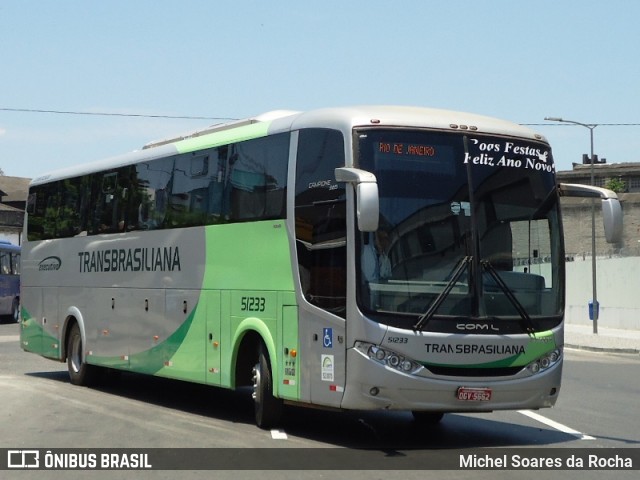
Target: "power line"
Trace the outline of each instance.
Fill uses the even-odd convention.
[[[38,109],[14,108],[0,107],[0,111],[27,113],[39,113],[69,115],[98,116],[131,117],[148,118],[176,119],[199,120],[233,121],[239,119],[232,117],[218,117],[198,116],[176,115],[162,115],[126,113],[93,112],[79,111],[56,110]],[[557,123],[521,123],[519,125],[528,126],[572,127],[576,125]],[[640,126],[640,123],[595,123],[592,125],[603,126]]]
[[[178,119],[199,120],[218,120],[222,121],[227,120],[237,120],[237,118],[225,117],[190,116],[159,115],[145,114],[135,114],[99,112],[68,111],[60,110],[29,109],[21,108],[10,108],[0,107],[0,111],[30,113],[42,113],[53,114],[72,115],[95,116],[133,117],[146,118]]]

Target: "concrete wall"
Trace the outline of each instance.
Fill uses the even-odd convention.
[[[596,265],[596,275],[597,295],[600,308],[598,327],[636,330],[640,330],[640,257],[623,257],[619,258],[597,258]],[[567,323],[586,325],[593,325],[589,318],[588,304],[592,297],[592,267],[591,256],[584,259],[577,259],[566,263],[567,281],[565,318]]]
[[[597,293],[600,309],[598,327],[640,330],[640,193],[635,193],[619,194],[623,212],[623,238],[619,244],[608,244],[605,239],[599,202],[596,201],[596,274]],[[567,277],[566,318],[567,323],[587,325],[593,325],[589,318],[588,303],[592,298],[591,225],[591,199],[563,198],[561,202],[565,238],[565,247],[568,259],[566,266]]]

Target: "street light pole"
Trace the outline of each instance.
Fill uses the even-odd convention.
[[[595,230],[595,200],[592,198],[591,213],[591,220],[592,260],[592,287],[593,331],[594,335],[598,333],[598,327],[599,307],[597,297],[596,247]],[[590,132],[590,159],[591,165],[590,169],[591,185],[595,187],[594,162],[595,164],[594,153],[594,138],[593,131],[599,124],[587,124],[571,120],[567,120],[559,117],[545,117],[545,120],[550,121],[572,124],[588,128]]]

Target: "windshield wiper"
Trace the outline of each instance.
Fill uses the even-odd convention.
[[[481,262],[483,269],[487,271],[517,311],[520,316],[521,316],[523,329],[529,336],[535,336],[536,329],[534,324],[523,305],[521,304],[489,261],[483,259]]]
[[[447,297],[455,285],[466,268],[466,266],[472,262],[472,256],[466,256],[460,260],[454,270],[451,278],[446,285],[442,292],[440,292],[433,302],[430,305],[427,311],[418,318],[418,322],[413,327],[413,329],[419,331],[424,328]]]

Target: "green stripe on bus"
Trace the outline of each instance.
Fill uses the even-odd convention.
[[[269,127],[272,122],[259,122],[257,123],[234,128],[183,140],[175,143],[175,146],[179,153],[187,153],[208,148],[220,146],[261,137],[267,136]]]
[[[170,362],[175,361],[174,357],[177,351],[187,343],[193,345],[199,349],[203,349],[203,344],[204,340],[202,335],[198,335],[196,341],[184,342],[189,334],[195,316],[196,308],[191,313],[185,322],[163,342],[158,345],[153,347],[148,350],[130,355],[129,360],[131,370],[140,373],[155,374],[159,374]],[[204,378],[204,369],[194,369],[182,378],[189,380],[201,382]],[[198,352],[196,352],[194,358],[198,358]],[[182,368],[180,373],[185,373]]]

